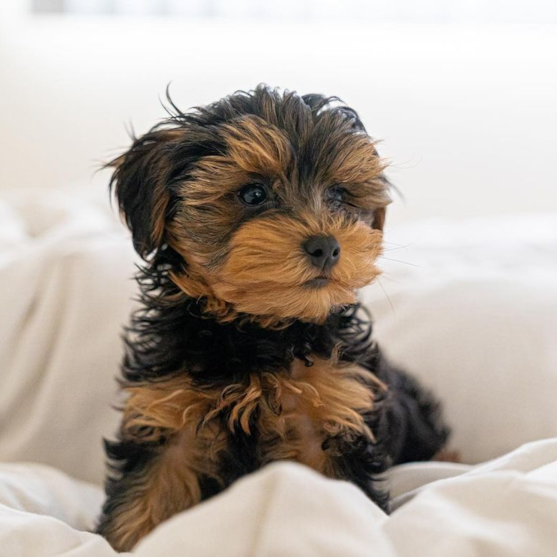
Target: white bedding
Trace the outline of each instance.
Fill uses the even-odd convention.
[[[179,514],[152,532],[133,551],[134,555],[148,557],[216,556],[243,557],[290,556],[373,557],[513,557],[548,557],[557,554],[557,438],[530,444],[505,457],[479,467],[439,463],[413,464],[396,468],[391,474],[392,491],[405,503],[388,517],[351,484],[326,479],[299,464],[274,464],[234,484],[229,490],[188,512]],[[0,555],[8,557],[108,557],[116,554],[101,537],[85,531],[95,520],[103,496],[100,489],[73,480],[57,471],[42,466],[21,464],[0,466]],[[446,477],[432,482],[433,477]]]
[[[131,311],[135,286],[132,280],[134,255],[126,232],[111,212],[105,194],[100,200],[90,196],[51,193],[46,197],[40,191],[26,191],[0,197],[0,398],[0,460],[17,461],[39,461],[61,469],[77,478],[100,483],[104,475],[101,438],[112,435],[118,422],[118,413],[111,408],[116,390],[115,379],[122,353],[121,330]]]
[[[301,467],[290,464],[274,465],[232,487],[227,493],[163,525],[139,546],[137,555],[352,555],[442,557],[517,555],[557,555],[557,439],[557,410],[554,402],[557,389],[557,217],[521,217],[514,220],[472,221],[456,226],[440,222],[387,233],[391,247],[413,245],[384,254],[420,267],[384,260],[385,276],[364,294],[375,315],[377,337],[391,358],[404,365],[439,393],[454,431],[453,444],[467,462],[481,462],[516,449],[511,455],[478,467],[438,463],[406,465],[390,474],[397,510],[388,518],[351,485],[326,480]],[[85,532],[93,523],[103,496],[99,487],[104,474],[101,437],[112,435],[118,423],[115,381],[121,354],[120,331],[133,306],[134,284],[130,279],[136,259],[127,234],[109,209],[104,195],[26,192],[2,193],[0,208],[0,459],[0,557],[59,556],[102,557],[114,554],[101,538]],[[547,439],[519,447],[528,441]]]

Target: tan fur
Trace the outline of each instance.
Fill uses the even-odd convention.
[[[361,135],[356,139],[352,138],[345,146],[345,149],[337,148],[337,156],[327,170],[330,176],[330,180],[337,183],[354,184],[356,192],[373,200],[373,205],[384,204],[387,200],[385,188],[380,186],[375,182],[377,178],[385,169],[387,165],[385,161],[378,156],[373,142],[367,136]]]
[[[206,310],[224,322],[237,318],[239,312],[249,314],[262,325],[279,327],[291,318],[320,322],[325,319],[333,307],[354,302],[356,290],[371,282],[380,272],[374,263],[381,252],[382,236],[380,230],[372,230],[363,222],[347,223],[341,219],[319,220],[305,214],[295,219],[270,215],[244,225],[231,239],[228,258],[222,268],[207,276],[195,255],[189,257],[190,264],[186,273],[172,273],[171,277],[184,293],[195,298],[206,297]],[[342,253],[339,264],[333,269],[331,284],[318,290],[308,288],[303,284],[318,275],[318,271],[311,267],[302,249],[302,243],[308,236],[321,233],[335,235],[341,246]],[[172,239],[168,242],[176,249],[183,247]]]
[[[280,216],[263,217],[245,225],[230,240],[230,253],[224,266],[211,277],[213,291],[218,298],[232,304],[237,311],[251,314],[270,315],[282,318],[296,318],[309,321],[323,322],[334,307],[356,302],[355,291],[371,282],[379,273],[374,263],[381,251],[382,234],[361,222],[347,223],[340,219],[321,220],[308,215],[302,215],[296,219]],[[332,270],[330,285],[317,289],[308,288],[306,282],[319,275],[319,271],[312,267],[302,247],[302,243],[309,237],[317,234],[329,234],[337,238],[342,250],[339,262]]]
[[[201,496],[199,481],[201,475],[221,482],[218,467],[221,455],[227,450],[227,436],[216,422],[206,422],[200,429],[199,424],[214,402],[214,391],[209,394],[193,389],[186,382],[172,381],[164,383],[129,388],[130,395],[125,409],[123,431],[124,437],[138,442],[157,441],[163,434],[169,439],[135,489],[128,493],[125,504],[114,516],[107,537],[114,548],[120,551],[127,551],[159,524],[173,515],[200,502]]]
[[[361,414],[371,410],[373,397],[370,387],[377,388],[380,384],[373,375],[357,366],[337,364],[317,358],[313,367],[307,367],[299,360],[295,360],[289,373],[264,372],[251,374],[247,383],[233,383],[222,389],[215,387],[204,388],[193,386],[188,377],[127,388],[129,395],[124,414],[124,428],[130,432],[145,426],[155,431],[177,432],[189,426],[202,428],[224,413],[228,416],[226,423],[228,431],[239,429],[250,435],[252,414],[257,409],[273,417],[281,415],[281,409],[285,410],[294,397],[297,409],[299,402],[314,414],[320,408],[318,415],[323,423],[328,424],[325,429],[331,435],[337,434],[340,428],[344,427],[361,433],[365,431]],[[143,435],[141,439],[156,440],[156,433],[147,438]],[[273,426],[274,430],[280,431],[282,426]]]
[[[291,318],[320,322],[326,319],[333,307],[356,302],[355,291],[368,284],[380,273],[374,263],[382,249],[382,234],[360,221],[348,222],[340,218],[316,218],[309,214],[302,214],[297,218],[269,215],[245,224],[238,230],[229,242],[229,254],[224,264],[211,275],[204,276],[203,267],[195,255],[189,257],[190,265],[186,274],[171,274],[175,283],[189,296],[198,297],[204,296],[207,300],[207,310],[224,321],[235,318],[239,312],[256,316],[260,322],[267,320],[267,325],[277,325]],[[329,234],[336,237],[341,247],[340,261],[332,270],[330,284],[319,289],[308,288],[304,283],[318,276],[319,272],[311,266],[303,251],[302,244],[308,237],[316,234]],[[173,247],[181,247],[171,240]]]
[[[190,425],[182,428],[167,444],[162,452],[138,485],[128,493],[125,506],[118,511],[112,519],[110,533],[106,534],[112,546],[119,551],[129,550],[160,523],[177,513],[189,508],[200,502],[201,496],[199,481],[201,475],[220,481],[217,471],[218,456],[226,450],[226,437],[211,424],[198,432]]]
[[[219,463],[226,450],[228,435],[238,430],[249,436],[256,430],[258,437],[258,459],[261,465],[278,460],[295,460],[335,478],[334,451],[322,449],[325,439],[341,437],[348,440],[361,436],[373,440],[373,434],[362,417],[372,412],[374,392],[384,387],[373,375],[356,366],[316,359],[311,368],[296,359],[289,372],[252,374],[245,383],[231,384],[223,389],[194,387],[187,376],[160,383],[144,384],[127,388],[129,396],[124,415],[123,435],[138,442],[157,441],[163,433],[169,440],[133,493],[128,494],[129,505],[119,511],[113,519],[108,539],[117,550],[129,550],[158,524],[169,517],[198,503],[201,498],[199,475],[219,480]]]
[[[276,176],[281,176],[288,168],[292,159],[292,149],[288,138],[284,132],[260,118],[253,116],[243,118],[233,124],[223,125],[223,133],[228,145],[229,155],[242,170],[251,173],[258,173],[264,175],[270,172]]]
[[[373,434],[366,424],[362,416],[371,413],[373,406],[374,391],[383,387],[367,372],[356,366],[339,366],[327,361],[317,359],[312,367],[307,367],[298,360],[293,363],[290,377],[272,376],[271,384],[275,382],[274,388],[281,410],[279,414],[274,413],[268,401],[262,401],[262,409],[257,424],[260,443],[260,460],[262,464],[283,459],[291,459],[307,465],[330,477],[336,477],[333,453],[323,449],[323,444],[327,438],[340,437],[348,440],[361,436],[373,440]]]

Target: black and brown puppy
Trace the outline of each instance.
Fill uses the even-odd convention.
[[[377,277],[376,261],[382,250],[382,230],[390,186],[383,173],[385,167],[355,111],[328,97],[277,92],[261,85],[253,91],[237,93],[211,105],[182,113],[173,104],[171,117],[134,142],[130,150],[115,161],[112,185],[138,251],[146,261],[138,276],[143,305],[128,328],[122,385],[128,395],[118,441],[105,444],[112,466],[99,530],[117,550],[128,550],[162,521],[225,489],[238,478],[276,460],[293,460],[307,465],[329,477],[352,481],[384,509],[389,497],[379,489],[374,478],[393,463],[431,458],[444,444],[448,433],[438,416],[438,406],[412,379],[387,365],[371,340],[371,324],[357,303],[356,291]]]

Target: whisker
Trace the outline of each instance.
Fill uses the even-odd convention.
[[[416,244],[416,241],[408,243],[409,244],[401,244],[394,242],[383,241],[384,246],[385,245],[389,245],[396,246],[395,248],[388,248],[388,250],[408,248]]]
[[[421,268],[421,266],[416,264],[399,260],[385,257],[383,256],[381,256],[381,258],[386,260],[396,262],[407,265],[412,266],[417,268]]]
[[[379,285],[387,299],[390,307],[393,314],[394,315],[396,316],[396,313],[393,305],[390,298],[387,293],[382,284],[379,278],[380,277],[377,277],[377,281]]]
[[[382,272],[381,275],[382,278],[388,281],[397,285],[398,285],[405,284],[399,280],[392,278],[391,274],[386,272]]]
[[[384,240],[383,239],[383,244],[390,244],[402,247],[409,247],[414,245],[415,243],[416,245],[416,241],[411,242],[407,244],[401,244],[396,242],[392,242]]]
[[[408,247],[406,246],[401,245],[396,247],[387,248],[383,250],[385,252],[392,251],[396,250],[405,249]]]

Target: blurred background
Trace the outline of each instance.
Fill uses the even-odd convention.
[[[169,82],[173,99],[182,109],[209,102],[240,89],[249,89],[261,82],[298,91],[337,95],[359,111],[371,135],[382,140],[381,152],[392,162],[390,175],[405,197],[391,210],[390,223],[433,217],[461,218],[481,215],[548,212],[557,210],[557,3],[553,0],[3,0],[0,7],[0,188],[88,188],[98,164],[128,146],[127,126],[142,134],[165,114],[160,103]]]

